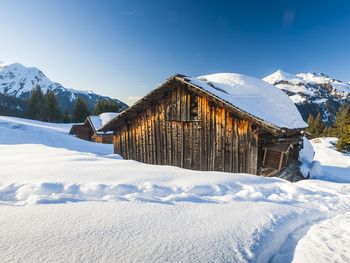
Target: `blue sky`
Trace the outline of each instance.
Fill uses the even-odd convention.
[[[28,66],[35,66],[42,70],[51,80],[62,83],[64,86],[84,90],[90,89],[104,95],[108,95],[130,103],[136,98],[144,95],[175,73],[180,73],[193,76],[219,72],[234,72],[263,77],[279,69],[292,73],[296,73],[304,71],[323,72],[341,80],[350,81],[350,1],[315,1],[286,1],[282,0],[264,1],[194,1],[179,0],[175,1],[95,0],[0,0],[0,61],[6,64],[18,62]]]

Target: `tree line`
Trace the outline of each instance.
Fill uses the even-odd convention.
[[[27,118],[48,122],[62,122],[66,123],[73,122],[83,122],[91,113],[88,109],[86,101],[80,97],[77,98],[74,104],[72,114],[70,114],[66,108],[62,112],[60,109],[57,98],[55,94],[52,90],[47,90],[46,93],[43,93],[40,86],[36,86],[32,91],[30,96],[27,101],[27,105],[25,115]],[[119,112],[119,107],[117,103],[113,101],[99,100],[96,104],[93,110],[92,115],[98,115],[104,112]]]
[[[337,137],[338,139],[336,146],[338,150],[343,152],[346,151],[350,151],[350,104],[343,104],[339,109],[336,115],[336,119],[332,126],[327,127],[323,121],[320,113],[315,117],[310,114],[308,118],[307,122],[309,126],[307,130],[311,137],[314,138],[323,136],[328,137]]]

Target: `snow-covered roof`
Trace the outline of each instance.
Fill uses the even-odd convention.
[[[109,134],[109,132],[105,132],[105,133],[97,131],[101,128],[107,123],[114,118],[117,117],[118,113],[112,112],[106,112],[96,116],[95,115],[89,116],[89,118],[90,122],[97,134]]]
[[[100,131],[108,131],[116,127],[127,116],[138,109],[145,107],[149,104],[149,100],[154,96],[159,96],[155,94],[166,92],[167,89],[172,87],[171,81],[179,81],[188,84],[210,96],[214,97],[232,109],[241,114],[270,129],[270,131],[277,131],[282,132],[286,130],[295,130],[307,127],[296,107],[288,96],[284,92],[272,85],[266,82],[256,78],[240,74],[232,73],[219,73],[215,74],[197,77],[190,77],[183,75],[176,75],[170,78],[158,88],[154,90],[138,101],[131,107],[125,110],[116,118],[115,118],[101,128]]]
[[[259,79],[245,75],[233,73],[216,73],[218,74],[207,75],[194,78],[187,78],[189,82],[206,91],[237,108],[261,120],[279,128],[298,129],[307,127],[296,107],[288,96],[281,90]]]

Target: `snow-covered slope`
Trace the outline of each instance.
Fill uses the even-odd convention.
[[[330,123],[334,121],[336,113],[341,103],[345,100],[349,100],[350,88],[350,84],[332,78],[322,73],[300,73],[295,75],[279,70],[274,73],[264,78],[263,80],[274,85],[289,95],[292,100],[296,105],[304,118],[305,121],[310,113],[315,116],[319,111],[322,115],[324,120]]]
[[[74,89],[66,88],[57,82],[53,82],[47,78],[43,72],[34,67],[26,67],[18,63],[14,63],[0,68],[0,93],[21,98],[27,98],[32,90],[38,84],[45,93],[48,90],[53,90],[57,96],[62,109],[66,108],[66,109],[71,112],[73,104],[77,97],[82,97],[87,103],[90,110],[99,99],[108,100],[112,100],[108,97],[99,95],[91,91],[79,91]],[[121,110],[127,107],[125,104],[117,100],[114,100],[121,105]]]
[[[47,123],[0,116],[0,257],[3,262],[216,262],[291,262],[298,241],[312,224],[350,210],[350,185],[313,180],[306,180],[295,183],[276,178],[267,178],[244,174],[192,171],[175,167],[148,165],[129,160],[122,160],[116,155],[111,154],[113,150],[111,145],[104,145],[81,140],[68,134],[69,125]],[[333,160],[335,166],[339,156],[332,155],[328,157],[329,166]]]
[[[343,183],[350,183],[350,155],[342,153],[337,151],[335,145],[337,141],[337,138],[316,138],[311,141],[312,145],[315,151],[315,155],[314,159],[322,163],[322,167],[323,173],[315,178],[317,179]]]
[[[245,75],[234,73],[218,73],[194,78],[190,78],[190,82],[200,87],[221,99],[242,110],[264,121],[281,128],[288,128],[290,129],[303,128],[307,127],[296,107],[288,97],[287,95],[275,87],[259,79]]]

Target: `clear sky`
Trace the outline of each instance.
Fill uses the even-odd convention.
[[[38,67],[53,81],[59,82],[68,87],[84,90],[91,89],[98,93],[120,99],[129,103],[153,89],[168,77],[176,73],[180,73],[192,76],[221,72],[234,72],[263,77],[279,69],[292,73],[307,71],[322,72],[344,81],[350,81],[350,1],[325,0],[309,1],[266,0],[262,1],[202,1],[178,0],[174,1],[162,0],[114,0],[0,0],[0,61],[6,64],[18,62],[28,66]]]

